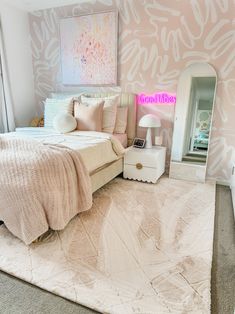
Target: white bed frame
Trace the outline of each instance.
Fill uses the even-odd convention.
[[[92,175],[91,174],[92,191],[93,193],[106,184],[119,175],[123,172],[123,157],[122,157],[115,161],[107,166],[106,166]]]

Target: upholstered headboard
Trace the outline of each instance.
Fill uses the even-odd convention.
[[[136,135],[136,95],[131,93],[120,93],[120,106],[127,106],[128,108],[128,120],[127,127],[128,145],[132,145],[131,144],[133,140]],[[81,93],[83,92],[78,92],[77,95],[81,96],[81,94],[85,95],[89,97],[98,97],[96,98],[102,97],[106,97],[110,96],[117,95],[117,93],[93,93],[87,92]],[[60,99],[66,97],[72,96],[76,97],[76,92],[67,93],[69,92],[61,93],[57,93],[53,92],[52,94],[51,92],[51,97]]]

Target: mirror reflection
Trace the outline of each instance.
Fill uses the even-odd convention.
[[[192,77],[188,111],[186,131],[185,133],[184,150],[182,161],[191,162],[206,163],[206,157],[207,157],[209,141],[211,125],[214,96],[215,89],[216,79],[215,77]]]

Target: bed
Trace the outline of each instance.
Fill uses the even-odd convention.
[[[122,134],[114,134],[115,137],[119,139],[124,146],[128,146],[132,145],[133,140],[136,135],[136,95],[131,93],[120,93],[120,107],[128,107],[128,114],[126,135]],[[119,158],[118,160],[107,165],[99,169],[91,175],[92,191],[94,192],[123,172],[123,158]],[[89,97],[94,97],[98,98],[109,97],[114,95],[117,93],[89,93],[85,92],[84,94]],[[62,93],[52,92],[51,97],[60,99],[65,97],[72,96],[76,96],[75,92],[71,92]],[[79,95],[81,92],[78,92]]]
[[[197,137],[195,137],[194,140],[194,144],[193,146],[194,150],[202,149],[203,150],[207,150],[208,148],[209,139],[208,138],[204,138],[199,136]]]
[[[123,170],[123,158],[124,150],[127,146],[127,134],[115,134],[111,135],[106,133],[87,131],[74,131],[67,134],[60,134],[53,129],[43,128],[35,128],[28,127],[24,128],[17,128],[16,131],[11,133],[11,137],[16,138],[34,139],[39,143],[53,145],[57,145],[67,147],[76,151],[80,154],[84,162],[84,164],[89,173],[91,180],[93,193],[102,186],[124,171]]]
[[[46,150],[49,148],[58,154],[64,153],[68,155],[71,160],[69,166],[67,159],[61,165],[59,171],[65,170],[59,174],[70,185],[70,189],[74,189],[66,176],[66,167],[71,168],[71,164],[77,163],[74,176],[78,172],[77,168],[84,172],[82,176],[84,177],[87,170],[90,177],[91,191],[93,193],[98,189],[123,172],[123,147],[120,142],[131,144],[136,132],[136,119],[135,94],[120,94],[120,106],[128,106],[128,119],[126,135],[111,135],[106,133],[79,131],[75,131],[65,135],[62,135],[50,129],[42,128],[20,128],[10,135],[12,144],[2,141],[0,146],[9,145],[11,149],[11,156],[14,155],[14,144],[19,151],[23,151],[24,159],[22,159],[26,170],[27,158],[27,153],[30,154],[30,151],[36,151],[39,144],[43,148],[45,156],[50,155],[51,151]],[[72,217],[76,214],[91,207],[89,198],[84,191],[89,191],[88,182],[84,181],[85,188],[83,189],[80,178],[73,179],[80,184],[79,194],[82,200],[79,204],[80,208],[78,212],[70,208],[75,208],[78,201],[77,196],[75,192],[71,193],[72,200],[69,199],[69,192],[66,185],[64,185],[65,194],[68,200],[69,213],[64,212],[62,207],[58,213],[53,203],[51,206],[56,214],[52,214],[50,209],[43,210],[50,200],[50,194],[46,199],[43,194],[43,205],[33,208],[33,200],[30,199],[31,204],[27,212],[17,208],[13,218],[13,223],[11,218],[10,223],[6,223],[10,210],[8,212],[1,207],[2,204],[9,204],[6,198],[3,203],[4,193],[0,193],[0,221],[3,220],[9,230],[26,244],[29,244],[50,228],[54,230],[59,230],[63,229]],[[37,231],[31,232],[34,227],[27,216],[39,215],[40,211],[43,213],[38,218],[42,220]],[[18,177],[13,176],[7,181],[8,191],[4,194],[14,194],[15,191],[8,188],[14,185],[13,179]],[[24,212],[24,216],[28,222],[29,226],[24,231],[24,221],[21,226],[22,214],[20,211]],[[99,94],[89,94],[95,97],[104,97],[111,96],[111,93],[103,93]],[[25,197],[27,197],[31,190],[26,185],[26,190]],[[50,174],[52,178],[57,176],[57,171]],[[38,194],[34,191],[35,203],[38,198]],[[61,223],[57,223],[59,217],[64,216]],[[5,157],[6,164],[10,169],[12,164],[8,164],[6,156]],[[4,186],[4,179],[2,174],[1,186]],[[56,223],[53,216],[58,215]],[[26,181],[23,174],[21,180]],[[16,207],[18,206],[16,197],[15,201]],[[17,159],[18,166],[22,167]],[[76,158],[79,154],[80,161]],[[17,167],[13,170],[17,173]],[[11,170],[7,173],[12,175]],[[80,164],[83,164],[83,171]],[[30,145],[26,145],[28,140]],[[25,152],[25,147],[29,151]],[[44,172],[45,181],[46,182],[46,176]],[[78,148],[77,156],[75,153]],[[46,189],[46,183],[43,188]],[[57,194],[58,197],[64,198]],[[24,142],[20,143],[21,139]],[[50,158],[47,162],[50,163]],[[61,183],[56,182],[57,185]],[[18,196],[18,199],[22,198]]]

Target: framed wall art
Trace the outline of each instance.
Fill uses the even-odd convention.
[[[118,19],[117,12],[104,12],[74,17],[65,18],[60,20],[61,59],[62,75],[62,81],[64,85],[99,86],[110,85],[117,85],[117,45]]]

